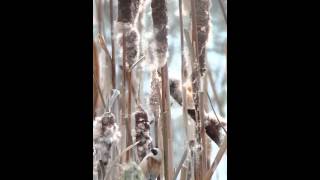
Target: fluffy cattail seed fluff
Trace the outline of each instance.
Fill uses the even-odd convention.
[[[112,144],[116,142],[118,142],[120,135],[117,124],[115,122],[115,118],[114,114],[108,112],[99,117],[96,117],[94,122],[93,123],[93,138],[94,154],[94,158],[95,162],[101,161],[105,164],[108,164],[108,162],[110,155],[110,149]],[[96,164],[98,163],[93,163]]]

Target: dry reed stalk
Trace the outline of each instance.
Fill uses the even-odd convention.
[[[127,101],[128,105],[128,116],[126,120],[126,131],[127,136],[126,143],[127,146],[132,143],[131,130],[131,104],[132,106],[131,99],[132,86],[131,79],[131,71],[128,72],[129,67],[131,67],[137,60],[139,52],[138,46],[139,44],[139,35],[135,27],[137,16],[140,6],[140,0],[118,0],[118,22],[123,24],[122,30],[123,32],[122,44],[123,52],[123,64],[122,68],[123,72],[123,82],[124,86],[127,79],[128,87],[128,97]],[[131,157],[131,151],[127,151],[126,161],[128,162]],[[122,103],[126,103],[125,99]],[[126,108],[124,104],[122,108]],[[124,109],[121,110],[124,111]]]
[[[189,147],[186,147],[184,152],[182,156],[180,162],[179,160],[179,164],[177,168],[176,167],[176,171],[175,171],[173,180],[177,180],[176,179],[179,173],[182,168],[185,161],[187,157],[189,149]]]
[[[106,108],[106,103],[105,103],[101,88],[100,89],[99,83],[96,77],[95,76],[94,72],[93,74],[93,80],[95,85],[98,90],[98,92],[100,99],[101,100],[104,107],[104,111],[105,111],[107,107]]]
[[[205,135],[206,149],[203,150],[205,150],[207,154],[206,164],[207,170],[210,166],[210,161],[211,147],[211,143],[210,139],[206,136]],[[204,76],[204,88],[202,89],[207,90],[208,88],[208,74],[207,72]],[[204,98],[204,108],[205,112],[209,112],[208,103],[208,99],[206,98]]]
[[[114,34],[114,30],[113,13],[113,0],[109,0],[109,5],[110,17],[110,21],[111,37],[111,67],[112,83],[112,89],[116,89],[116,75],[115,58],[115,49]]]
[[[131,83],[131,72],[127,72],[128,82],[128,102],[127,100],[128,104],[127,109],[128,113],[127,120],[127,146],[131,144],[132,144],[133,140],[132,141],[131,131],[132,127],[131,129],[131,104],[132,106],[131,99],[132,99],[131,96],[131,92],[130,87],[132,86]],[[131,151],[127,151],[129,152],[127,158],[127,163],[130,160],[132,152]]]
[[[98,32],[101,34],[103,31],[103,11],[102,0],[97,0],[96,3],[97,16],[98,24]]]
[[[93,72],[98,79],[99,77],[99,64],[98,59],[97,48],[95,43],[93,40]],[[92,114],[95,114],[96,105],[97,105],[98,96],[97,93],[98,95],[98,90],[96,85],[94,84],[93,85],[93,111],[94,113]],[[92,82],[94,83],[96,82]]]
[[[123,114],[122,114],[124,119],[126,130],[126,146],[129,146],[131,143],[132,145],[131,128],[130,113],[132,113],[128,111],[131,111],[131,89],[130,91],[131,84],[131,80],[130,73],[127,73],[128,66],[127,65],[127,55],[126,36],[124,31],[122,37],[123,37],[122,41],[123,45],[123,84],[124,88],[123,101],[123,105],[122,110]],[[127,80],[129,84],[128,87],[128,98],[126,102],[125,93],[126,82]],[[127,151],[126,158],[126,162],[130,162],[129,161],[131,157],[131,151]],[[128,114],[128,117],[125,111],[127,107]],[[128,102],[127,106],[126,105],[127,101]]]
[[[201,164],[202,170],[202,174],[206,174],[205,173],[207,169],[206,165],[207,157],[207,153],[206,151],[207,147],[206,142],[206,138],[205,134],[206,134],[205,130],[205,126],[204,103],[204,94],[201,90],[201,92],[199,92],[199,102],[200,108],[198,109],[202,110],[200,112],[200,134],[201,138],[202,152],[200,155],[200,158],[202,165]]]
[[[186,82],[187,77],[188,75],[186,67],[186,61],[184,55],[184,41],[183,24],[182,5],[182,0],[179,0],[179,11],[180,29],[180,37],[181,55],[181,78],[183,83]],[[184,87],[182,90],[182,101],[183,105],[182,107],[184,124],[187,138],[188,140],[190,139],[189,134],[188,121],[187,116],[186,101],[186,90]]]
[[[126,52],[125,45],[125,35],[122,35],[123,40],[122,41],[123,45],[122,64],[123,68],[122,69],[122,76],[121,93],[121,113],[121,121],[122,129],[121,127],[122,133],[122,134],[126,134],[126,133],[125,129],[127,128],[126,121],[126,70],[126,62],[125,57],[126,55],[125,50]],[[127,141],[127,134],[125,139],[124,137],[127,146]],[[128,151],[127,156],[129,156],[129,152]],[[124,159],[121,159],[121,163],[123,160]],[[121,150],[123,148],[122,146]],[[126,128],[122,128],[125,127],[126,127]],[[123,140],[122,142],[124,142]]]
[[[211,165],[211,166],[205,177],[205,180],[210,180],[213,174],[222,158],[227,149],[227,138],[226,136],[222,143],[216,156],[215,159]]]
[[[152,13],[152,17],[156,43],[156,56],[158,65],[161,67],[161,87],[162,85],[161,92],[162,96],[161,103],[161,111],[163,143],[163,154],[164,174],[166,180],[172,180],[173,176],[173,165],[172,138],[171,117],[169,95],[168,67],[166,62],[168,46],[167,35],[168,34],[167,29],[167,24],[168,20],[167,13],[166,0],[152,0],[151,3]]]
[[[191,0],[191,6],[192,28],[192,38],[191,51],[192,59],[191,57],[192,63],[192,85],[193,97],[195,109],[195,119],[196,125],[195,132],[196,136],[197,144],[202,144],[201,141],[202,143],[201,128],[200,130],[201,125],[200,112],[204,109],[200,109],[200,105],[202,108],[203,106],[201,106],[199,100],[200,82],[200,69],[202,70],[200,66],[198,65],[200,64],[199,55],[201,52],[201,50],[199,54],[199,44],[197,30],[198,30],[197,25],[198,25],[197,20],[197,4],[195,0]],[[194,156],[195,156],[193,163],[194,163],[195,169],[195,175],[194,173],[195,180],[202,180],[203,178],[202,166],[203,164],[202,155],[199,150],[199,148],[195,148]]]
[[[200,161],[198,161],[197,152],[196,142],[193,140],[192,139],[189,143],[190,153],[191,160],[189,168],[190,174],[190,178],[194,179],[195,180],[199,180],[199,172],[196,170],[198,169],[197,166],[200,165],[196,163]]]

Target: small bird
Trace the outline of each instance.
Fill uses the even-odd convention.
[[[146,180],[156,180],[160,173],[160,169],[161,165],[162,157],[161,151],[157,148],[152,148],[150,152],[144,157],[140,164],[139,164],[145,176]]]

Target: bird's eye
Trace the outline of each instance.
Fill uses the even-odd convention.
[[[154,153],[152,154],[156,156],[158,153],[156,149],[151,149],[151,152]]]

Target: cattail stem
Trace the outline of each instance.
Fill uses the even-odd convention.
[[[168,180],[172,180],[173,174],[173,164],[172,139],[172,134],[171,136],[172,130],[171,126],[170,107],[169,94],[168,69],[167,64],[165,64],[165,66],[161,68],[162,86],[162,113],[163,117],[162,121],[163,127],[162,125],[163,131],[163,141],[164,147],[165,173],[165,179]]]
[[[98,28],[98,32],[101,34],[103,31],[103,11],[102,0],[98,0],[96,1],[97,7],[97,12]]]
[[[112,82],[112,88],[115,89],[116,89],[116,78],[115,55],[115,48],[114,35],[114,31],[113,14],[113,0],[109,0],[110,17],[110,21],[111,35],[111,49],[112,47],[111,54],[112,52],[111,57],[111,66]]]
[[[161,87],[162,85],[161,92],[161,112],[163,140],[164,171],[165,179],[168,180],[172,180],[173,176],[173,163],[172,140],[171,115],[170,109],[169,92],[168,69],[166,57],[168,47],[167,34],[167,24],[168,20],[167,13],[167,7],[166,0],[152,0],[151,4],[152,12],[152,16],[155,35],[156,45],[157,45],[156,50],[157,63],[161,69],[160,68],[161,74]]]
[[[201,120],[200,127],[200,134],[201,138],[202,152],[200,158],[201,156],[201,161],[202,165],[201,166],[202,174],[205,174],[207,168],[206,165],[207,155],[206,151],[207,147],[206,142],[206,138],[205,133],[206,135],[205,127],[204,106],[204,94],[203,92],[199,92],[199,102],[200,108],[199,106],[200,112],[200,122]]]
[[[126,84],[126,62],[125,64],[126,60],[125,59],[126,55],[125,36],[123,32],[122,39],[123,46],[122,61],[122,80],[121,93],[122,97],[121,106],[121,114],[122,120],[121,124],[122,128],[121,127],[122,133],[123,134],[125,134],[125,128],[122,127],[126,127],[127,129],[126,116],[126,88],[125,90]],[[123,161],[122,157],[121,159],[121,163]],[[127,153],[127,156],[129,156],[129,153]]]
[[[132,144],[131,127],[131,87],[130,89],[131,85],[131,72],[127,72],[128,88],[128,110],[127,125],[126,123],[127,127],[127,146],[131,145]],[[127,156],[127,161],[128,163],[131,157],[132,151],[128,151]]]
[[[95,74],[93,72],[93,77],[94,83],[96,86],[96,87],[98,90],[100,97],[101,100],[104,107],[104,111],[105,111],[107,107],[106,108],[106,104],[103,97],[101,87],[100,89],[99,83],[96,77],[95,78]]]
[[[182,6],[182,0],[179,0],[179,11],[180,29],[180,34],[181,58],[181,78],[183,83],[186,82],[187,74],[185,57],[184,56],[184,40],[183,23]],[[186,134],[188,140],[190,139],[189,135],[187,114],[186,103],[186,89],[184,88],[182,88],[182,101],[183,105],[182,107],[183,113],[183,117]]]
[[[97,49],[95,42],[93,42],[93,72],[98,79],[99,77],[99,65]],[[98,98],[98,94],[97,96],[98,92],[99,94],[97,86],[94,84],[93,85],[93,111],[94,113],[92,114],[95,114],[96,107]],[[96,82],[92,82],[94,83]]]
[[[198,40],[197,27],[197,14],[196,8],[197,10],[197,4],[195,0],[191,0],[191,5],[192,27],[192,51],[195,52],[191,54],[196,55],[192,57],[192,86],[194,97],[195,110],[196,128],[195,132],[197,137],[196,136],[197,142],[198,144],[202,144],[201,141],[202,143],[201,128],[200,130],[201,125],[200,112],[204,109],[200,109],[200,106],[203,107],[203,105],[200,105],[199,98],[200,100],[199,95],[198,93],[200,89],[200,68]],[[195,169],[195,179],[198,180],[202,180],[203,178],[203,157],[201,153],[198,160],[198,158],[194,161]]]

